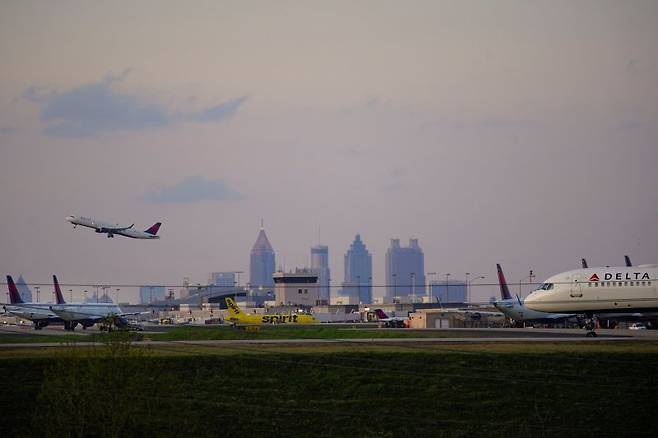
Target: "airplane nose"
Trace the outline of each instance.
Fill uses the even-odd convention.
[[[68,217],[67,215],[66,220],[70,222],[74,220],[75,218],[75,216],[71,215],[69,216]]]
[[[524,300],[524,304],[529,308],[534,310],[539,303],[539,306],[542,302],[541,296],[541,293],[537,292],[532,292],[531,294],[527,296]]]

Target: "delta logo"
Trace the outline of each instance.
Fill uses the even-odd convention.
[[[625,273],[604,273],[604,280],[608,281],[611,280],[650,280],[649,274],[645,272],[634,272],[632,273],[629,272]],[[589,279],[589,281],[600,281],[599,277],[595,272]]]

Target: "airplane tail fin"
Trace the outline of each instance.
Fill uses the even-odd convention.
[[[512,297],[509,291],[509,290],[504,274],[500,265],[501,264],[497,264],[497,269],[498,275],[501,294],[501,298],[504,300],[511,299]]]
[[[24,303],[12,278],[10,275],[7,275],[7,282],[9,293],[10,303],[13,304],[19,304]]]
[[[242,310],[241,310],[232,298],[226,296],[225,300],[230,315],[236,317],[242,316],[243,314]]]
[[[157,222],[144,232],[152,235],[156,235],[159,230],[160,226],[162,225],[161,222]]]
[[[56,275],[53,275],[53,282],[55,291],[56,299],[56,304],[65,304],[65,301],[62,294]]]
[[[587,269],[588,268],[588,264],[585,258],[582,258],[581,260],[581,264],[583,269]]]
[[[388,317],[385,312],[381,309],[375,309],[375,313],[378,319],[388,319]]]
[[[628,255],[623,256],[625,257],[625,262],[627,267],[629,267],[633,266],[630,259]]]

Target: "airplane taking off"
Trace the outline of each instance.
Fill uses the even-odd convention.
[[[517,324],[525,322],[546,323],[554,323],[564,321],[568,319],[575,318],[576,314],[549,313],[532,310],[526,307],[519,296],[513,297],[511,295],[503,272],[500,264],[496,264],[501,294],[501,299],[494,302],[494,306]]]
[[[267,314],[261,315],[247,314],[241,310],[232,298],[226,296],[225,300],[229,312],[229,316],[228,320],[235,324],[259,325],[264,324],[312,324],[321,323],[314,316],[306,314],[297,314],[295,313],[286,315],[276,314]]]
[[[137,239],[159,239],[157,233],[161,225],[161,222],[157,222],[149,228],[143,231],[133,230],[134,223],[129,226],[121,226],[118,224],[111,224],[99,220],[81,216],[76,216],[72,215],[65,218],[67,221],[74,225],[74,229],[78,225],[94,229],[98,233],[106,233],[108,238],[113,238],[115,234]]]
[[[635,266],[593,268],[573,270],[557,274],[545,280],[536,291],[532,292],[525,300],[526,306],[533,310],[548,312],[570,312],[584,314],[591,320],[595,314],[654,312],[658,311],[658,293],[657,289],[658,265],[641,265]],[[593,325],[588,323],[588,330],[593,334]]]
[[[24,318],[33,322],[35,330],[40,330],[52,323],[61,323],[63,320],[56,314],[50,310],[50,304],[34,303],[35,302],[26,303],[23,301],[11,276],[7,275],[7,282],[9,293],[10,304],[3,305],[3,310],[20,318]]]

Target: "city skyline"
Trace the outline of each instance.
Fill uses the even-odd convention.
[[[512,284],[534,269],[537,281],[575,267],[584,256],[592,266],[622,265],[626,253],[638,264],[658,262],[658,172],[658,52],[658,2],[563,1],[547,2],[430,1],[396,2],[229,2],[200,0],[192,5],[174,2],[101,3],[71,2],[1,2],[0,33],[3,79],[0,83],[0,272],[24,277],[31,283],[49,284],[53,273],[69,284],[180,284],[185,276],[204,283],[212,271],[250,271],[247,254],[263,217],[280,267],[309,266],[309,247],[317,243],[317,228],[322,228],[322,244],[329,246],[329,266],[338,271],[355,232],[360,232],[373,256],[373,285],[385,284],[384,257],[391,236],[414,236],[422,243],[427,271],[464,277],[465,271],[494,283],[495,263],[503,264]],[[66,216],[83,215],[129,225],[162,222],[158,240],[145,241],[74,231]],[[474,299],[487,300],[497,287],[474,287]],[[122,294],[135,302],[138,293],[119,286]]]

